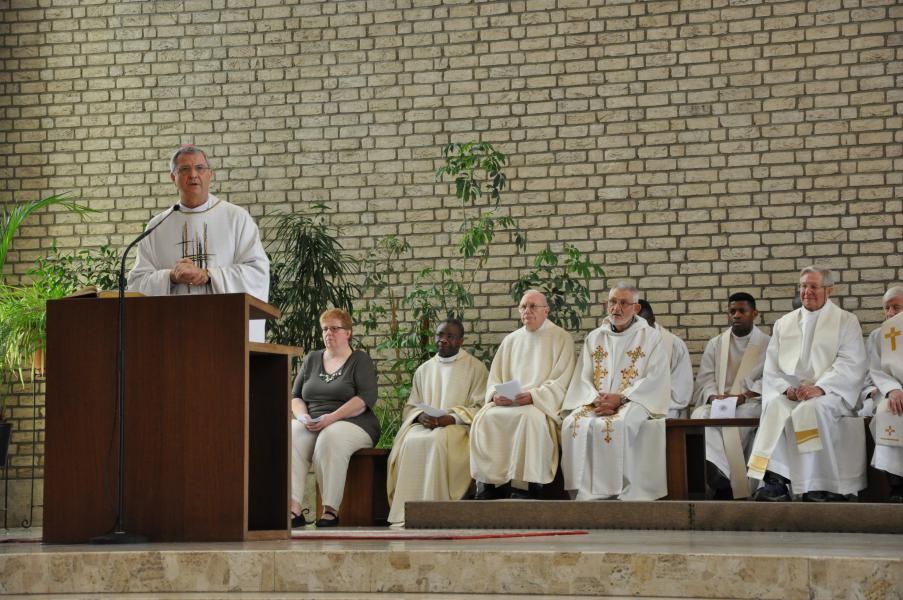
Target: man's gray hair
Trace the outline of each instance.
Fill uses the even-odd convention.
[[[834,286],[834,278],[833,273],[829,268],[812,265],[803,268],[800,272],[800,279],[808,273],[816,273],[822,275],[822,285],[827,287]]]
[[[621,290],[629,292],[632,296],[632,300],[635,304],[640,300],[640,293],[637,287],[632,284],[628,282],[623,281],[619,281],[609,290],[609,295],[615,290]]]
[[[543,297],[543,303],[544,301],[547,306],[548,304],[548,300],[546,296],[542,291],[535,289],[528,289],[522,294],[522,298],[529,294],[533,293],[538,294]]]
[[[890,300],[899,296],[903,296],[903,286],[894,286],[889,288],[888,288],[882,299],[882,304],[890,301]]]
[[[176,160],[182,155],[201,154],[204,158],[206,164],[208,168],[212,168],[209,160],[205,152],[199,147],[188,144],[184,144],[172,156],[170,162],[170,173],[176,173]]]

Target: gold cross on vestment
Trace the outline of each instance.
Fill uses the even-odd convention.
[[[893,426],[888,425],[885,429],[885,431],[886,437],[892,437],[896,430]]]
[[[890,330],[884,335],[885,338],[890,340],[891,351],[896,351],[896,337],[903,334],[903,333],[892,326]]]
[[[635,349],[626,353],[634,364],[638,361],[639,358],[646,356],[639,345]]]

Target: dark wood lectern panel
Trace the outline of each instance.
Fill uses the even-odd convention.
[[[242,294],[127,299],[124,529],[157,540],[240,540],[252,537],[287,537],[290,359],[295,350],[256,343],[253,358],[246,338],[250,298]],[[118,439],[115,432],[117,301],[102,299],[69,299],[48,304],[47,422],[44,541],[79,542],[109,531],[115,520]],[[249,494],[249,482],[256,477],[261,489]],[[266,495],[268,502],[248,499]]]

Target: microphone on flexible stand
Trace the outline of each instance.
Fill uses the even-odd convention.
[[[125,276],[125,267],[127,256],[131,249],[150,234],[174,213],[180,211],[180,204],[175,204],[168,213],[153,226],[147,229],[128,245],[123,253],[118,276],[118,341],[117,388],[117,406],[119,425],[119,453],[116,511],[116,522],[112,533],[94,537],[89,542],[97,544],[111,544],[144,543],[148,541],[146,537],[138,534],[126,533],[124,525],[124,501],[123,486],[125,470],[125,416],[124,412],[125,404],[125,294],[126,283]]]

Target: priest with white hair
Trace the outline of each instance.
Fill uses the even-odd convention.
[[[619,283],[610,290],[607,303],[608,313],[601,326],[588,334],[562,409],[566,415],[562,427],[562,467],[565,488],[576,495],[577,500],[613,499],[634,500],[653,500],[667,495],[665,443],[665,420],[670,400],[669,356],[660,332],[637,314],[640,306],[638,289],[626,283]]]
[[[799,494],[807,501],[842,501],[866,487],[865,437],[862,421],[856,417],[868,364],[860,325],[855,315],[838,307],[829,299],[834,283],[832,272],[826,268],[810,266],[801,270],[799,287],[802,306],[776,321],[767,350],[763,378],[763,411],[748,467],[748,476],[765,482],[754,495],[757,500],[786,501]]]
[[[470,435],[470,474],[477,481],[475,499],[495,499],[507,497],[526,499],[540,497],[543,485],[553,481],[557,470],[559,454],[559,414],[574,369],[575,357],[574,343],[569,333],[548,319],[549,307],[545,296],[539,291],[529,290],[523,296],[518,307],[524,326],[506,336],[501,343],[491,364],[485,395],[486,403],[473,419]],[[500,384],[507,384],[517,389],[502,388],[509,396],[495,388]]]

